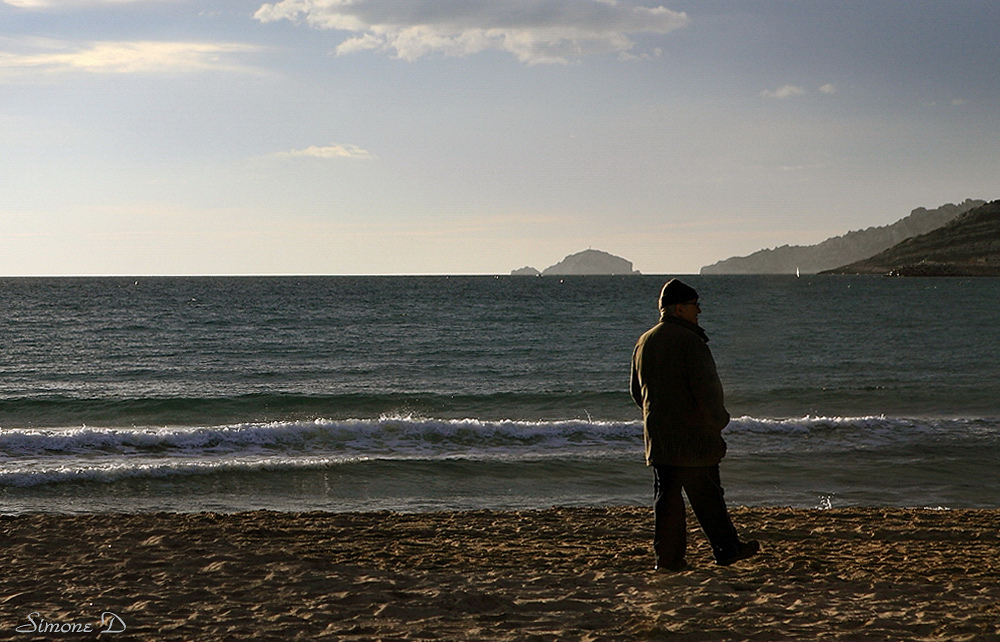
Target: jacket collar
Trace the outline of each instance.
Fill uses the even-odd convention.
[[[678,325],[698,334],[706,343],[710,340],[702,327],[675,316],[666,314],[662,314],[660,321],[662,323],[670,323]]]

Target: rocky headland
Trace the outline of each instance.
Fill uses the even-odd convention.
[[[1000,276],[1000,199],[983,205],[962,214],[944,226],[924,234],[909,238],[886,250],[868,258],[821,272],[825,274],[880,274],[896,276]]]
[[[917,208],[908,216],[889,225],[858,230],[809,246],[791,246],[787,245],[772,249],[764,249],[744,257],[733,257],[702,268],[701,274],[807,274],[821,272],[863,260],[892,247],[906,239],[930,232],[947,224],[967,212],[983,205],[986,201],[969,199],[960,204],[946,204],[934,209]]]

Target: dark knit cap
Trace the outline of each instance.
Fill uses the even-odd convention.
[[[659,303],[660,310],[671,305],[690,302],[698,299],[698,294],[694,289],[677,279],[672,279],[663,286],[660,296]]]

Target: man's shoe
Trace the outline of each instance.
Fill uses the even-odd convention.
[[[675,573],[684,571],[689,569],[687,562],[682,560],[679,564],[667,565],[659,563],[654,567],[654,571],[661,573]]]
[[[738,561],[750,558],[757,554],[760,550],[760,544],[757,540],[753,540],[746,542],[739,542],[735,554],[726,558],[718,559],[716,563],[721,566],[728,566]]]

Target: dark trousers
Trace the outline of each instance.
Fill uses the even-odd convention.
[[[712,546],[716,560],[730,558],[736,553],[739,543],[737,532],[729,516],[720,479],[719,465],[693,467],[671,466],[654,466],[655,481],[654,488],[654,517],[655,521],[654,546],[658,565],[671,568],[680,566],[684,560],[687,530],[685,505],[682,495],[683,490],[700,525]]]

